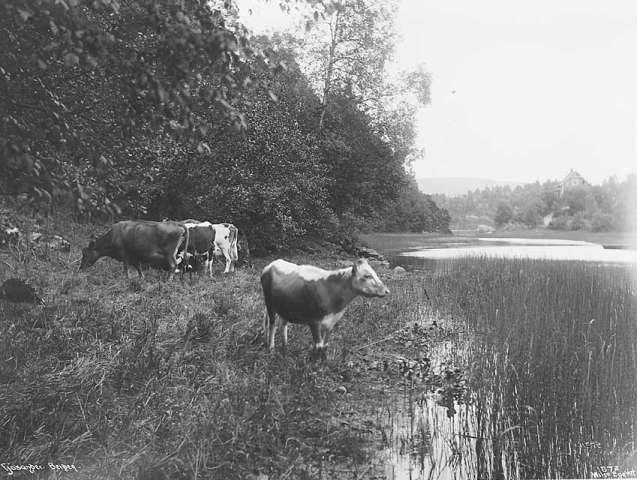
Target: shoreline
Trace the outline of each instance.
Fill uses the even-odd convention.
[[[0,326],[9,333],[0,344],[5,366],[2,402],[9,406],[6,417],[20,434],[0,453],[13,464],[39,464],[46,460],[77,466],[82,479],[136,479],[158,470],[174,479],[196,471],[204,478],[263,480],[267,478],[329,478],[345,480],[371,472],[383,479],[402,445],[426,445],[424,437],[400,437],[395,421],[413,422],[411,405],[438,404],[438,397],[452,406],[472,372],[459,361],[439,366],[432,354],[446,345],[453,354],[457,337],[473,329],[466,316],[492,307],[489,282],[497,282],[499,275],[480,277],[502,263],[467,264],[454,273],[446,268],[403,272],[391,270],[384,262],[369,261],[392,293],[383,299],[356,298],[333,333],[326,363],[308,361],[311,335],[307,327],[291,325],[287,355],[281,353],[279,335],[274,352],[268,353],[262,345],[262,321],[265,309],[258,278],[262,267],[274,257],[254,259],[254,265],[226,276],[216,269],[214,279],[198,273],[168,282],[160,280],[160,272],[148,270],[146,280],[123,278],[119,262],[104,260],[82,275],[68,269],[73,253],[52,253],[44,259],[29,255],[18,258],[0,249],[0,259],[31,279],[47,301],[47,306],[21,306],[0,302]],[[284,259],[334,269],[350,263],[354,258],[339,253],[283,254]],[[46,436],[32,435],[37,428],[66,435],[56,458],[45,458],[51,446]],[[512,299],[510,307],[520,314],[543,306],[531,298],[527,305],[510,292],[492,298]],[[522,261],[506,272],[534,289],[533,273]],[[74,250],[85,242],[79,227],[71,235]],[[552,265],[539,262],[537,274],[558,273]],[[66,398],[80,399],[81,411],[74,402],[64,402]],[[18,458],[23,451],[30,451],[28,458]]]

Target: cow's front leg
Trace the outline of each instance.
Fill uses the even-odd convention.
[[[322,325],[318,322],[311,322],[310,325],[312,335],[314,344],[314,347],[310,354],[310,358],[313,360],[320,358],[323,360],[326,358],[323,339],[322,334]]]
[[[328,328],[324,326],[323,325],[322,329],[323,349],[327,348],[328,344],[328,340],[330,336],[331,332],[331,329]]]
[[[177,260],[174,258],[170,259],[169,258],[168,264],[169,262],[169,272],[167,280],[168,282],[172,281],[173,278],[175,273],[179,273],[180,271],[181,270],[177,268]],[[183,268],[183,263],[182,266]]]
[[[284,355],[288,354],[287,353],[288,335],[288,322],[284,319],[281,316],[281,321],[282,343],[282,350]]]

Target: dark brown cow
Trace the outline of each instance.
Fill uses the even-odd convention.
[[[331,331],[343,315],[348,304],[357,296],[380,297],[387,295],[389,291],[366,260],[360,259],[355,262],[352,267],[330,271],[308,265],[299,265],[279,259],[266,266],[262,272],[261,279],[267,312],[264,322],[264,336],[267,349],[274,349],[275,323],[277,313],[281,317],[284,348],[287,344],[287,322],[309,325],[314,343],[315,353],[325,356],[324,349]]]
[[[134,266],[142,279],[143,275],[140,267],[143,262],[159,268],[170,268],[170,278],[178,265],[176,254],[182,244],[187,248],[189,237],[188,228],[176,222],[161,222],[130,220],[116,223],[104,235],[89,243],[88,247],[83,249],[80,271],[87,269],[103,256],[107,256],[123,262],[126,275],[130,278],[129,266]]]

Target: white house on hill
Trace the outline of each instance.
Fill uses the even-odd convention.
[[[563,195],[565,191],[582,186],[589,185],[587,181],[577,172],[574,170],[572,168],[560,184],[560,195]]]

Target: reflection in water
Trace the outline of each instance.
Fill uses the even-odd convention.
[[[442,479],[455,479],[476,478],[478,462],[476,458],[476,418],[473,405],[455,404],[455,414],[450,414],[448,409],[442,405],[440,394],[406,388],[404,394],[394,398],[380,413],[379,423],[383,426],[388,447],[381,453],[385,458],[385,478],[392,480]],[[430,352],[432,371],[438,374],[466,359],[468,341],[460,337],[457,341],[445,341],[438,345],[434,352]]]
[[[467,257],[522,258],[557,260],[580,261],[608,263],[637,263],[637,251],[626,249],[605,249],[602,245],[583,242],[576,242],[561,240],[520,239],[482,238],[476,238],[472,244],[465,244],[461,246],[446,244],[431,245],[424,248],[403,253],[398,258],[413,257],[420,259],[431,259],[435,260]]]
[[[428,352],[433,370],[438,374],[446,368],[458,366],[464,370],[468,379],[468,394],[451,418],[430,391],[408,389],[378,412],[386,440],[384,476],[392,480],[491,478],[600,478],[637,477],[637,299],[629,268],[607,268],[587,262],[552,262],[474,258],[437,262],[435,281],[427,285],[431,297],[458,307],[453,316],[461,317],[473,334],[463,334],[453,342],[445,342]]]
[[[439,406],[433,395],[423,395],[418,398],[405,397],[394,405],[394,416],[390,419],[392,436],[390,447],[385,450],[386,459],[385,478],[393,480],[440,479],[455,479],[476,478],[476,435],[475,416],[470,406],[460,406],[456,414],[449,419],[444,408]]]

